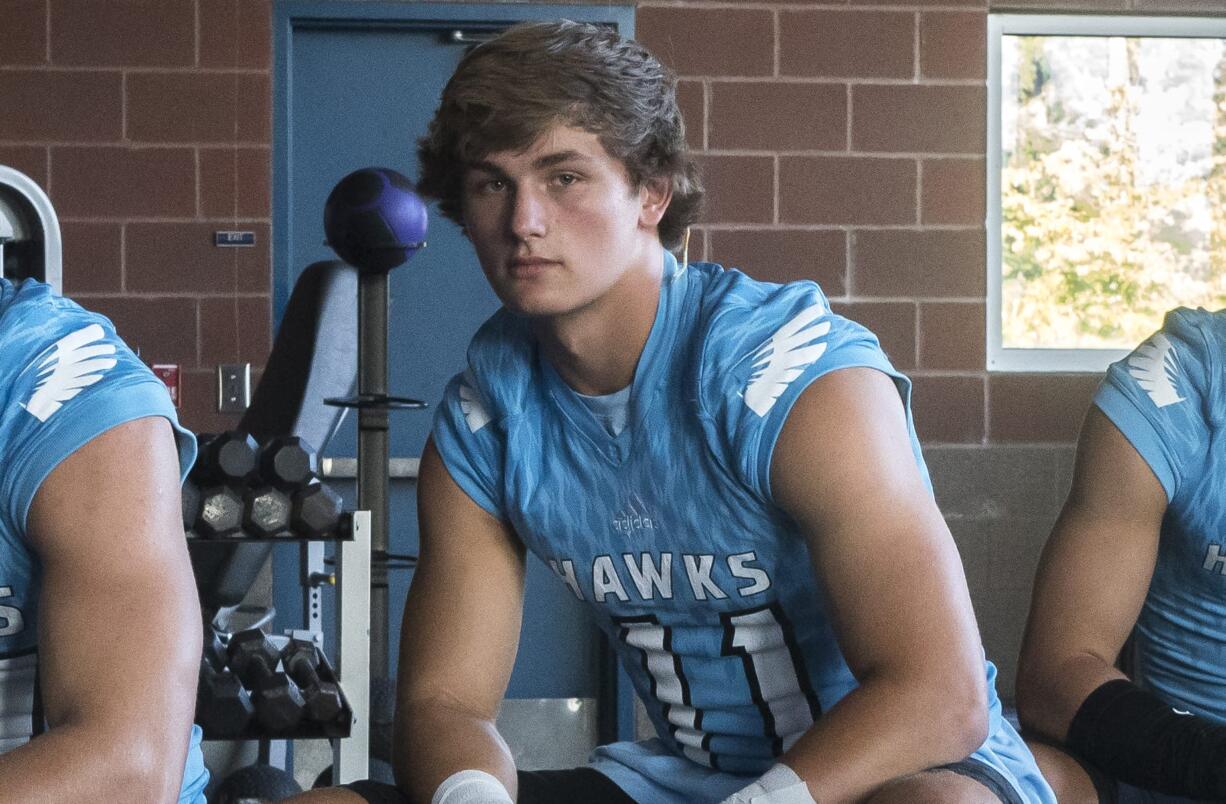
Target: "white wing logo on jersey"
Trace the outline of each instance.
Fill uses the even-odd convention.
[[[1135,379],[1140,387],[1146,391],[1156,406],[1161,408],[1184,400],[1178,395],[1175,384],[1177,369],[1173,345],[1164,333],[1157,333],[1148,342],[1144,343],[1128,361],[1130,375]]]
[[[829,333],[830,324],[827,320],[813,325],[827,313],[824,305],[818,303],[802,311],[785,324],[753,353],[753,373],[744,392],[744,402],[759,416],[765,417],[785,389],[810,365],[819,359],[827,347],[826,342],[817,340]]]
[[[459,385],[459,392],[461,409],[471,433],[475,433],[483,427],[490,421],[490,417],[478,398],[475,392],[466,380]]]
[[[106,337],[101,325],[92,324],[62,338],[36,358],[39,380],[28,402],[21,406],[44,423],[66,403],[80,393],[85,388],[101,380],[104,373],[114,367],[117,362],[111,355],[116,354],[116,347],[110,343],[96,343]]]

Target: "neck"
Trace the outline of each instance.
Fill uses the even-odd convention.
[[[613,393],[631,384],[636,368],[653,326],[660,299],[663,249],[657,244],[634,270],[627,271],[623,278],[599,298],[583,308],[561,316],[534,321],[534,331],[544,355],[570,387],[583,394],[598,395]]]

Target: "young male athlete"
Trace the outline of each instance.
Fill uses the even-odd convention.
[[[953,542],[933,501],[908,410],[910,382],[891,367],[871,333],[834,313],[815,284],[770,285],[712,265],[680,265],[667,248],[678,248],[702,198],[668,71],[642,47],[601,27],[564,22],[518,26],[467,54],[456,70],[421,148],[421,189],[463,226],[503,307],[480,329],[470,345],[468,367],[448,387],[420,467],[421,558],[406,606],[401,646],[395,764],[400,787],[416,802],[525,802],[1052,802],[1022,741],[1002,719]],[[576,597],[588,604],[617,649],[657,730],[654,740],[602,746],[588,768],[519,774],[494,724],[517,648],[526,550],[541,556]]]
[[[0,802],[202,802],[208,777],[199,748],[200,732],[192,723],[200,648],[199,606],[182,531],[178,486],[196,451],[194,439],[179,428],[166,389],[117,337],[110,323],[30,280],[15,284],[0,278],[0,753]]]
[[[1023,725],[1079,757],[1083,766],[1051,747],[1036,746],[1036,755],[1060,793],[1060,802],[1226,801],[1226,371],[1226,312],[1180,309],[1168,313],[1162,329],[1109,369],[1083,425],[1072,488],[1042,557],[1019,668],[1018,705]],[[1131,679],[1114,664],[1130,635],[1134,636]]]

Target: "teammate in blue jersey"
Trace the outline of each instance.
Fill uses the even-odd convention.
[[[0,799],[7,801],[175,801],[203,804],[208,777],[199,747],[200,731],[191,724],[200,647],[199,609],[181,525],[178,484],[194,458],[195,440],[179,427],[165,387],[118,339],[110,323],[30,280],[15,284],[0,278],[0,753]]]
[[[1168,313],[1162,329],[1109,369],[1083,425],[1072,489],[1043,555],[1019,670],[1018,701],[1022,723],[1044,738],[1058,742],[1086,764],[1080,765],[1049,746],[1035,749],[1055,785],[1064,789],[1060,802],[1226,801],[1226,371],[1226,312],[1180,309]],[[1128,676],[1115,662],[1132,634]]]
[[[503,307],[470,343],[468,367],[448,387],[422,460],[419,484],[420,561],[407,600],[401,644],[394,767],[403,793],[419,802],[758,802],[1053,802],[1021,738],[1002,720],[954,544],[934,503],[911,422],[908,380],[892,368],[871,333],[834,313],[811,281],[779,286],[673,257],[702,200],[669,72],[642,47],[600,26],[548,23],[519,26],[469,52],[456,69],[422,147],[421,189],[463,226]],[[598,748],[588,768],[520,773],[494,725],[519,638],[526,550],[542,558],[610,636],[655,725],[655,739]],[[352,790],[368,801],[394,800],[368,786]],[[330,801],[360,800],[335,790]]]

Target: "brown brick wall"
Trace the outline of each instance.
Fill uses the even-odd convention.
[[[637,36],[680,73],[690,142],[701,154],[712,196],[702,228],[703,257],[773,281],[810,277],[820,282],[839,310],[876,330],[892,360],[914,378],[917,428],[926,445],[1072,444],[1099,375],[989,375],[985,370],[985,259],[986,19],[991,10],[1226,13],[1226,0],[844,0],[840,2],[752,2],[731,11],[724,2],[639,2]]]
[[[111,317],[122,335],[149,362],[178,363],[183,370],[183,423],[199,431],[231,427],[238,417],[215,413],[215,366],[221,362],[252,362],[258,371],[270,347],[271,0],[6,0],[0,43],[0,162],[25,172],[47,191],[61,219],[64,246],[64,290],[87,306]],[[212,246],[212,231],[235,228],[256,231],[255,249],[223,249]]]
[[[637,35],[681,75],[680,99],[710,187],[708,212],[692,243],[692,253],[771,280],[813,278],[821,283],[837,307],[875,329],[895,363],[914,377],[918,428],[927,444],[1070,443],[1096,378],[1082,375],[989,377],[984,368],[985,32],[987,10],[1226,13],[1226,0],[794,0],[658,0],[638,4]],[[0,161],[24,171],[47,189],[62,219],[65,242],[65,291],[111,316],[147,360],[183,364],[186,424],[201,430],[227,427],[234,419],[213,412],[215,363],[263,360],[270,342],[271,0],[6,0],[0,54]],[[218,249],[211,244],[212,230],[254,229],[256,249]]]

